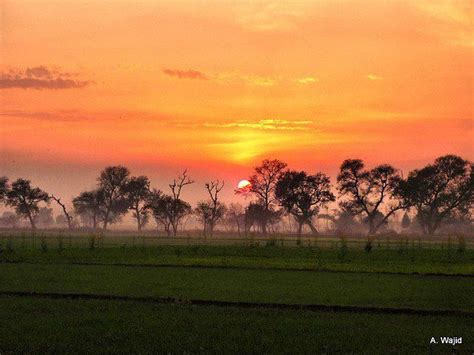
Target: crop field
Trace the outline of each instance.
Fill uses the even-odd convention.
[[[363,240],[355,241],[329,237],[299,242],[278,238],[223,243],[191,238],[159,243],[135,236],[76,236],[50,235],[2,235],[0,239],[0,353],[37,353],[66,352],[73,347],[79,353],[351,353],[472,353],[474,349],[474,251],[470,243],[454,238],[440,241],[398,240],[375,240],[368,251]],[[462,344],[430,344],[431,337],[462,337]]]

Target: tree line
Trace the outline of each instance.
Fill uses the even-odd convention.
[[[388,164],[381,164],[369,170],[361,159],[347,159],[341,164],[335,187],[331,183],[330,178],[322,172],[311,173],[288,169],[287,164],[279,160],[264,160],[254,170],[249,178],[250,186],[245,191],[236,190],[237,194],[251,195],[252,200],[245,208],[239,204],[233,203],[227,206],[221,201],[220,194],[225,185],[224,181],[216,180],[203,184],[209,198],[198,202],[194,208],[182,198],[183,189],[194,183],[186,170],[169,184],[166,192],[152,187],[148,176],[131,176],[130,170],[123,166],[108,166],[101,172],[95,189],[82,192],[72,200],[72,211],[59,197],[32,186],[29,180],[20,178],[10,184],[7,177],[0,178],[0,201],[14,209],[17,215],[29,221],[32,229],[36,229],[36,223],[41,211],[40,204],[56,203],[60,208],[68,228],[72,229],[81,224],[90,228],[106,230],[110,225],[118,222],[130,211],[140,232],[152,217],[169,235],[176,236],[183,221],[189,215],[195,215],[202,224],[204,235],[212,236],[216,225],[223,220],[237,227],[238,233],[256,228],[264,234],[285,216],[290,216],[296,225],[296,234],[300,236],[305,225],[315,234],[319,234],[313,222],[317,218],[324,218],[334,223],[344,223],[358,217],[366,227],[367,235],[375,235],[397,211],[405,211],[401,226],[410,222],[407,212],[413,211],[418,224],[424,234],[434,234],[443,223],[454,219],[472,221],[474,171],[472,163],[456,155],[444,155],[423,168],[412,170],[405,179],[399,170]],[[333,213],[319,213],[337,200],[339,208]]]

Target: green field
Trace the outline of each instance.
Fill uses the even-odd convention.
[[[381,244],[368,253],[360,248],[345,247],[336,239],[324,246],[315,245],[282,246],[277,243],[218,246],[211,244],[149,246],[139,243],[118,245],[95,243],[92,247],[85,237],[71,245],[57,238],[39,239],[33,243],[15,238],[2,242],[0,265],[0,352],[18,352],[41,353],[50,352],[107,353],[199,352],[262,353],[426,353],[472,352],[474,328],[474,251],[470,248],[458,251],[455,245],[442,245],[405,243]],[[464,337],[462,345],[429,345],[430,338],[442,336]]]

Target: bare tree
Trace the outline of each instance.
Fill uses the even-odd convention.
[[[170,206],[170,222],[173,234],[176,237],[179,225],[183,218],[191,212],[191,208],[189,204],[181,200],[181,195],[182,189],[186,186],[194,183],[195,181],[190,179],[187,174],[187,170],[183,170],[185,171],[169,185],[172,193],[172,198],[173,200]]]
[[[259,212],[260,218],[260,223],[263,234],[267,234],[267,228],[269,221],[276,216],[274,209],[276,200],[274,194],[276,185],[279,179],[287,165],[287,164],[277,159],[271,160],[265,159],[260,166],[255,168],[255,174],[249,178],[251,185],[250,191],[257,197],[258,203],[262,207]]]
[[[50,197],[53,200],[62,208],[64,215],[65,216],[68,228],[70,231],[72,228],[72,216],[68,211],[64,203],[61,202],[60,198],[58,198],[51,194]]]
[[[31,183],[30,180],[22,179],[21,178],[12,183],[11,189],[7,193],[7,205],[14,207],[17,214],[26,218],[30,221],[31,226],[34,231],[36,228],[35,217],[39,212],[39,203],[44,202],[49,203],[49,195],[37,187],[31,187]]]
[[[220,219],[224,216],[226,208],[225,205],[220,202],[218,196],[220,192],[224,186],[224,181],[215,180],[205,184],[205,187],[208,193],[209,197],[209,201],[203,202],[199,202],[195,211],[200,218],[203,223],[204,228],[203,229],[204,235],[208,234],[212,237],[215,226]]]
[[[340,172],[337,178],[339,188],[340,198],[346,198],[340,201],[341,207],[355,215],[365,215],[369,227],[368,231],[368,235],[374,235],[381,226],[385,224],[388,218],[393,215],[396,211],[407,207],[399,197],[398,190],[401,178],[397,171],[391,166],[387,164],[378,166],[369,171],[364,169],[364,163],[358,159],[350,159],[344,161],[340,168]],[[379,218],[383,206],[387,212],[383,214],[383,218]]]

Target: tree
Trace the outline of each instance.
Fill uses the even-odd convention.
[[[245,213],[244,209],[242,205],[237,203],[231,203],[227,209],[225,218],[227,222],[232,228],[236,228],[239,235],[240,237],[241,235],[242,227],[246,226],[245,225]]]
[[[266,210],[264,206],[258,202],[252,202],[245,208],[245,228],[246,232],[250,231],[253,226],[257,225],[262,232],[269,226],[277,222],[280,217],[280,212],[272,210]]]
[[[332,201],[335,201],[335,197],[331,191],[330,179],[324,173],[317,173],[314,175],[309,175],[303,171],[298,171],[290,170],[281,175],[276,185],[275,195],[280,204],[284,209],[288,213],[294,217],[298,224],[297,235],[300,236],[302,232],[302,228],[305,224],[309,226],[314,235],[318,233],[312,222],[313,217],[317,215],[321,207]]]
[[[129,205],[126,197],[127,191],[127,187],[129,180],[130,171],[126,167],[120,166],[111,166],[105,168],[101,173],[98,179],[98,187],[103,197],[105,211],[103,223],[103,229],[106,230],[109,223],[120,219],[120,217],[128,211]]]
[[[415,208],[417,212],[417,219],[424,233],[431,235],[435,233],[443,221],[457,213],[462,213],[472,208],[473,200],[474,178],[474,171],[473,164],[466,160],[454,155],[448,155],[437,158],[435,162],[419,170],[415,170],[410,172],[407,180],[403,181],[400,188],[401,194],[406,204]]]
[[[11,189],[7,193],[7,205],[14,207],[17,214],[28,219],[33,230],[36,230],[35,217],[39,212],[39,203],[44,202],[49,203],[49,195],[37,187],[31,187],[31,181],[21,178],[12,183]]]
[[[176,237],[177,233],[178,227],[184,217],[190,213],[191,213],[191,206],[186,202],[180,199],[176,199],[172,196],[164,194],[160,190],[155,190],[151,193],[150,198],[149,207],[157,223],[162,225],[168,236],[172,235]]]
[[[209,201],[203,202],[204,201],[199,202],[194,212],[198,215],[202,222],[204,227],[203,230],[204,235],[207,235],[207,231],[211,237],[212,237],[215,226],[220,219],[224,216],[226,208],[224,204],[219,201],[218,195],[225,185],[223,181],[216,180],[205,184],[205,186],[210,198]]]
[[[84,191],[78,196],[73,199],[73,203],[75,214],[79,216],[84,224],[91,226],[93,229],[97,229],[98,224],[104,220],[105,212],[105,207],[103,195],[101,190]]]
[[[150,180],[145,176],[139,176],[137,177],[132,177],[125,188],[126,192],[126,199],[128,200],[129,208],[133,213],[133,217],[136,218],[138,231],[141,231],[143,226],[148,222],[149,214]]]
[[[34,216],[34,220],[36,225],[42,228],[46,228],[51,227],[54,223],[53,211],[52,208],[46,207],[40,207],[38,213]]]
[[[8,178],[4,176],[2,177],[0,177],[0,202],[4,202],[5,199],[7,195],[8,189],[9,191]]]
[[[398,191],[401,179],[397,171],[391,166],[387,164],[377,166],[371,170],[364,170],[364,163],[358,159],[350,159],[344,161],[340,168],[340,172],[337,178],[340,198],[346,198],[340,202],[341,208],[348,211],[355,215],[365,215],[369,227],[368,232],[369,236],[374,235],[381,226],[385,224],[389,217],[398,210],[403,209],[407,207],[400,198]],[[382,218],[377,218],[381,210],[383,206],[386,211]]]
[[[55,197],[54,195],[50,195],[50,198],[53,200],[62,208],[65,219],[67,223],[68,229],[71,230],[72,228],[72,216],[68,211],[64,203],[61,202],[60,198]]]
[[[172,193],[172,202],[169,207],[170,207],[169,216],[171,228],[172,228],[173,236],[177,235],[178,228],[183,218],[187,215],[191,213],[191,206],[186,202],[180,199],[181,194],[183,187],[192,184],[196,181],[191,180],[187,174],[187,170],[183,170],[185,171],[169,185]]]
[[[17,228],[20,221],[18,215],[14,213],[9,211],[5,211],[0,218],[0,226],[4,227]]]
[[[408,229],[410,227],[411,223],[410,217],[409,217],[407,212],[404,213],[401,223],[401,227],[404,229]]]
[[[270,220],[276,216],[274,209],[275,203],[275,196],[274,194],[276,185],[279,179],[287,165],[287,164],[277,159],[271,160],[263,160],[261,165],[255,168],[255,174],[250,177],[249,181],[251,184],[250,192],[254,194],[257,198],[258,203],[263,209],[260,214],[260,223],[263,234],[267,234],[267,226]]]

